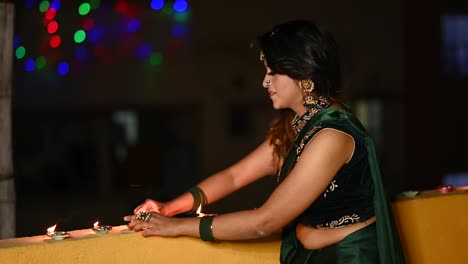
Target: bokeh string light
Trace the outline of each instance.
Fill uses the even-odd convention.
[[[132,58],[156,69],[162,65],[165,57],[170,56],[183,46],[189,34],[188,22],[190,17],[190,10],[188,2],[184,0],[174,0],[170,1],[160,0],[147,1],[144,5],[138,2],[123,0],[89,0],[85,1],[35,0],[24,0],[25,12],[33,17],[39,16],[42,20],[38,25],[41,30],[38,43],[31,44],[19,34],[15,34],[14,43],[15,60],[22,64],[25,72],[50,70],[61,76],[72,74],[79,74],[78,68],[84,69],[91,64],[101,61],[107,62],[120,58]],[[148,37],[148,32],[162,35],[155,40],[154,36]],[[154,23],[154,21],[165,21],[165,23]],[[149,12],[153,20],[147,18]],[[81,65],[75,69],[74,65]],[[161,25],[169,28],[160,28]]]

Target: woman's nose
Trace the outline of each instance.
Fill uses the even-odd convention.
[[[262,84],[264,88],[269,88],[269,87],[271,84],[271,80],[270,80],[266,78],[264,79]]]

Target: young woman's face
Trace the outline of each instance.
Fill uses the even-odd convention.
[[[306,109],[303,105],[303,98],[301,89],[299,87],[298,82],[286,75],[280,74],[272,74],[271,70],[264,61],[266,72],[262,85],[267,91],[275,109],[282,109],[289,108],[296,112],[296,113],[300,115],[304,113]]]

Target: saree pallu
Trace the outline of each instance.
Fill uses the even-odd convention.
[[[368,134],[364,127],[356,117],[345,110],[328,108],[314,115],[301,130],[297,137],[291,150],[287,156],[281,169],[280,179],[284,179],[293,168],[297,160],[297,154],[295,150],[310,130],[324,122],[338,122],[344,124],[357,130],[364,140],[367,151],[369,168],[374,187],[374,205],[376,221],[373,227],[349,237],[326,250],[322,251],[313,251],[310,256],[318,256],[322,257],[335,254],[337,255],[334,262],[332,257],[324,259],[320,259],[319,263],[362,263],[401,264],[405,263],[404,257],[396,227],[394,223],[389,203],[385,193],[381,176],[381,172],[373,140]],[[283,230],[283,235],[281,248],[280,261],[283,264],[298,263],[317,263],[315,262],[306,262],[309,255],[305,255],[300,251],[302,246],[295,236],[295,227],[298,222],[297,219],[287,225]],[[349,253],[342,247],[348,248],[352,248],[354,242],[359,247],[369,245],[371,242],[378,254],[378,260],[371,262],[366,262],[362,259],[357,262],[341,262],[340,258]],[[374,229],[375,237],[370,237],[367,233],[370,229]],[[371,253],[370,258],[373,259],[375,254]],[[294,256],[294,262],[292,262],[292,256]],[[368,257],[363,254],[362,258]]]
[[[309,250],[304,248],[300,242],[295,239],[295,231],[287,234],[294,237],[290,238],[296,245],[296,250],[290,255],[286,257],[286,262],[293,264],[324,264],[328,263],[339,264],[374,264],[379,263],[378,247],[377,242],[376,225],[375,222],[367,226],[350,234],[341,241],[335,244],[316,250]]]

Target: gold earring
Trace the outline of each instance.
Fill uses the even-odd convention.
[[[314,89],[314,84],[312,80],[308,79],[306,80],[300,80],[299,82],[299,86],[301,89],[303,93],[304,101],[304,105],[306,108],[310,108],[316,105],[317,104],[317,100],[313,97],[312,93]]]

